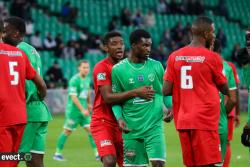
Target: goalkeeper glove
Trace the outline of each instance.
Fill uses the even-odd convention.
[[[250,147],[250,126],[248,125],[246,125],[243,130],[243,132],[241,136],[241,142],[244,146],[249,147]]]

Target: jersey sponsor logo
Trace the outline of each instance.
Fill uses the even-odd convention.
[[[11,57],[14,56],[22,56],[22,52],[18,51],[12,51],[0,50],[0,54],[7,55]]]
[[[134,84],[135,83],[133,78],[129,78],[129,84]]]
[[[203,56],[176,56],[175,61],[181,61],[192,62],[190,63],[194,62],[195,63],[196,62],[203,63],[205,59],[205,57]]]
[[[98,73],[97,76],[97,80],[101,81],[102,80],[106,80],[106,73]]]
[[[152,102],[154,100],[148,100],[137,97],[138,98],[134,98],[133,100],[133,104],[143,104]]]
[[[109,146],[113,144],[112,143],[110,140],[102,140],[100,143],[101,147]]]
[[[148,75],[148,77],[149,81],[153,82],[155,78],[155,75],[152,73]]]
[[[143,82],[144,80],[144,76],[143,75],[139,75],[138,77],[138,81]]]

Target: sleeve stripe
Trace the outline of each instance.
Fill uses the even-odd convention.
[[[236,90],[238,88],[236,87],[231,87],[233,88],[229,88],[229,90]]]

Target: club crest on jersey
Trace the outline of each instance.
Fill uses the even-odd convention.
[[[129,84],[134,84],[135,83],[133,78],[129,78]]]
[[[98,73],[97,76],[97,80],[101,81],[102,80],[106,80],[106,73]]]
[[[143,75],[139,75],[138,77],[138,81],[143,82],[144,80],[144,76]]]
[[[155,78],[155,75],[152,73],[151,72],[148,76],[149,81],[153,82]]]

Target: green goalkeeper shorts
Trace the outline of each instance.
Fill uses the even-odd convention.
[[[151,161],[164,161],[165,163],[166,156],[166,152],[165,137],[162,128],[159,128],[160,130],[146,137],[137,139],[125,139],[124,142],[124,166],[147,166],[150,160]]]
[[[66,117],[66,119],[64,125],[64,129],[72,130],[72,131],[76,129],[78,125],[79,125],[85,128],[85,127],[89,127],[90,126],[90,122],[91,118],[90,116],[85,117],[87,116],[81,116],[74,118]]]
[[[24,152],[24,153],[28,152],[40,154],[44,154],[45,152],[45,147],[46,135],[48,127],[48,122],[28,122],[25,128],[21,143],[20,147],[19,148],[19,152]]]

